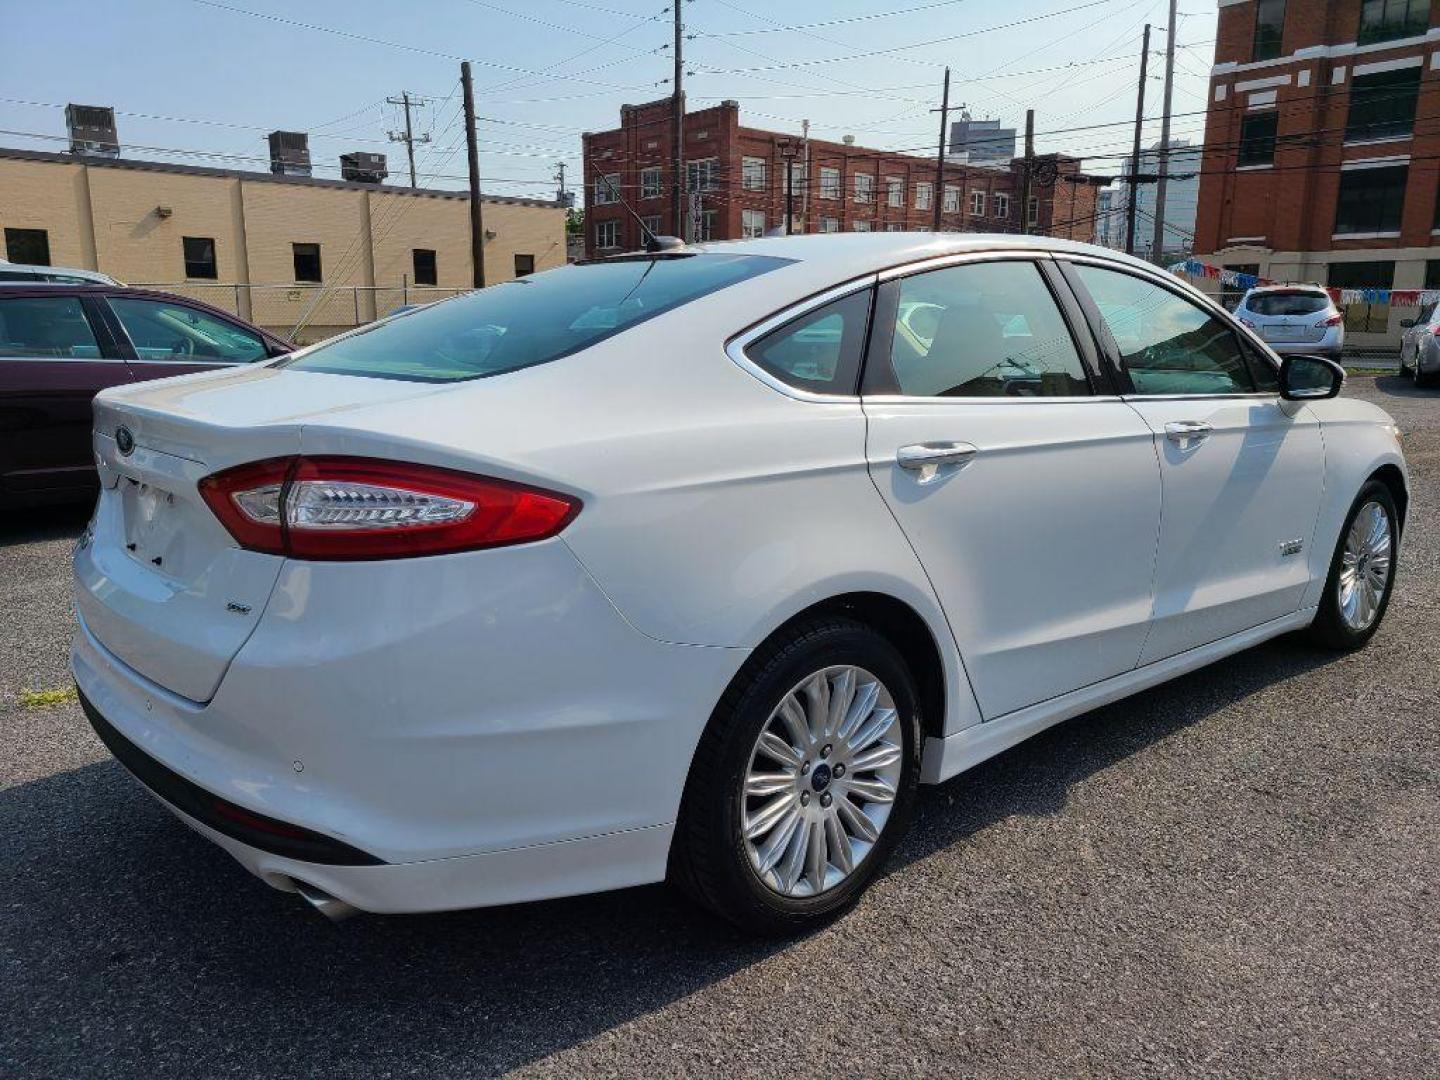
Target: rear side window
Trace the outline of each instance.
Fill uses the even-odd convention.
[[[371,326],[281,364],[301,370],[429,382],[450,382],[485,377],[538,365],[575,353],[686,303],[787,264],[789,260],[765,256],[708,254],[620,258],[570,266],[531,275],[474,292]]]
[[[1236,335],[1228,325],[1190,301],[1144,278],[1078,263],[1074,269],[1096,305],[1138,395],[1215,394],[1251,393],[1255,388]]]
[[[745,349],[747,358],[789,385],[814,392],[850,395],[855,392],[873,290],[866,288],[831,302],[805,314],[767,335]]]
[[[1253,294],[1246,302],[1246,309],[1261,316],[1295,316],[1317,313],[1327,310],[1330,301],[1327,296],[1309,292],[1275,292],[1273,293]]]
[[[17,357],[47,359],[101,359],[101,351],[85,314],[80,299],[73,297],[22,297],[0,299],[0,357]]]

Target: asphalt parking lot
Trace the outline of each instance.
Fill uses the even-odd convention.
[[[659,887],[501,910],[328,924],[293,897],[270,890],[167,814],[111,761],[72,701],[40,704],[24,692],[65,689],[70,615],[67,554],[85,513],[55,512],[0,524],[0,1074],[19,1077],[317,1076],[644,1075],[1162,1075],[1419,1077],[1440,1075],[1440,501],[1440,394],[1384,376],[1353,378],[1346,392],[1381,402],[1401,424],[1413,479],[1412,511],[1397,590],[1382,631],[1364,653],[1338,657],[1285,638],[1059,727],[939,788],[924,790],[915,827],[888,873],[849,917],[807,939],[782,944],[741,941]]]

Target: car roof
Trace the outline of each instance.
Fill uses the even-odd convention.
[[[32,273],[38,276],[54,274],[70,275],[101,284],[113,285],[118,283],[110,276],[98,271],[71,267],[28,264],[17,264],[0,260],[0,269],[8,273],[13,272]]]
[[[1305,292],[1329,295],[1326,287],[1315,283],[1296,283],[1294,284],[1276,284],[1252,287],[1247,294],[1281,292]]]

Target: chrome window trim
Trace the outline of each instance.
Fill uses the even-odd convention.
[[[101,356],[93,358],[75,357],[39,356],[32,354],[16,354],[12,355],[0,355],[0,361],[19,361],[43,363],[101,363],[124,364],[128,361],[122,358]]]
[[[915,396],[908,395],[864,395],[862,401],[867,404],[921,404],[929,406],[963,405],[972,406],[977,404],[1014,406],[1034,404],[1085,404],[1097,402],[1119,403],[1125,399],[1117,395],[1053,396],[1012,397],[1004,396]]]
[[[241,366],[257,363],[271,357],[263,355],[250,360],[213,360],[191,359],[155,359],[139,356],[128,362],[140,364],[152,364],[218,367]]]
[[[877,276],[881,283],[895,279],[966,263],[1019,260],[1042,261],[1053,261],[1052,253],[1043,249],[1029,249],[1010,247],[998,247],[986,250],[974,250],[931,257],[923,260],[890,267],[880,271]]]

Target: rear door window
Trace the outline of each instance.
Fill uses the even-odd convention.
[[[1298,316],[1317,313],[1327,310],[1329,303],[1329,297],[1311,292],[1274,292],[1252,295],[1246,305],[1248,310],[1261,316]]]
[[[138,360],[150,361],[245,363],[265,358],[268,354],[264,340],[254,332],[190,306],[151,299],[111,296],[108,301],[135,348]]]
[[[784,266],[791,260],[755,255],[694,253],[678,255],[627,257],[573,265],[520,278],[426,307],[398,319],[383,321],[281,363],[299,370],[432,382],[449,382],[493,376],[566,357],[698,298]]]
[[[97,360],[102,358],[101,349],[79,298],[56,296],[0,298],[0,357]]]

